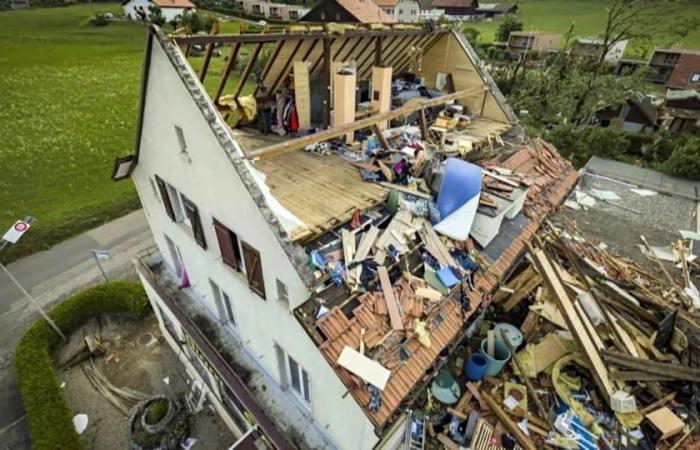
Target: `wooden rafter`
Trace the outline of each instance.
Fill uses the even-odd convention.
[[[324,53],[322,52],[319,56],[319,58],[312,65],[309,71],[310,75],[314,73],[317,68],[318,68],[320,63],[323,61],[324,57]],[[330,42],[331,49],[332,50],[332,45],[335,43],[335,39],[331,39]],[[324,41],[324,52],[325,50],[326,40],[325,38]],[[333,52],[331,51],[331,55]]]
[[[404,57],[407,50],[422,38],[419,36],[414,36],[409,38],[409,41],[403,46],[401,51],[398,51],[391,55],[387,56],[385,65],[392,67]]]
[[[289,70],[296,54],[304,41],[300,40],[295,46],[290,56],[289,56],[282,69],[275,80],[272,84],[269,92],[274,93],[277,86],[286,72]]]
[[[382,114],[379,114],[344,125],[269,146],[248,153],[250,159],[265,159],[301,149],[308,145],[339,137],[354,131],[371,127],[377,123],[408,115],[421,109],[439,105],[455,100],[470,96],[479,95],[483,92],[483,86],[478,86],[442,96],[430,99],[419,99],[414,103],[396,109]]]
[[[211,43],[271,43],[281,41],[315,39],[321,39],[330,35],[325,32],[320,32],[298,33],[293,33],[246,34],[221,35],[192,35],[172,36],[172,39],[180,45],[195,44],[207,45]],[[424,29],[401,29],[379,30],[348,30],[344,32],[343,37],[349,38],[358,37],[370,37],[368,38],[414,35],[441,35],[449,32],[449,28],[441,28],[431,31]]]
[[[339,54],[338,57],[340,61],[344,61],[347,60],[350,55],[353,55],[355,50],[358,46],[363,40],[365,38],[359,37],[351,47],[347,53],[344,56]],[[352,39],[348,39],[348,41],[350,40]]]
[[[202,65],[199,75],[200,82],[203,82],[206,76],[212,56],[214,49],[215,45],[212,43],[207,46]]]
[[[220,82],[214,97],[214,103],[218,103],[218,101],[222,94],[229,77],[231,71],[235,65],[236,60],[242,43],[233,43],[232,46],[232,50],[221,77]]]
[[[270,57],[268,59],[264,68],[262,72],[261,71],[260,83],[256,83],[256,85],[253,96],[257,94],[262,86],[262,83],[267,75],[271,69],[282,48],[286,43],[283,41],[279,41]]]
[[[374,51],[373,45],[367,45],[362,49],[361,49],[356,60],[357,62],[357,73],[358,79],[363,79],[361,76],[362,72],[362,68],[366,66],[365,65],[369,60],[371,68],[371,64],[372,58]]]
[[[379,37],[375,37],[375,60],[374,65],[378,66],[381,65],[382,59],[382,41]]]
[[[266,44],[261,42],[262,43],[258,43],[252,55],[249,55],[249,59],[241,75],[237,85],[234,91],[234,97],[237,98],[240,94],[252,70],[260,52],[262,47]]]

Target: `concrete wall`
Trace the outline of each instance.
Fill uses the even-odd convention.
[[[218,311],[208,280],[213,280],[231,297],[242,341],[274,381],[283,384],[274,345],[278,343],[309,373],[311,405],[307,412],[340,448],[371,448],[377,440],[370,422],[351,396],[342,397],[346,389],[292,314],[289,304],[277,299],[276,279],[281,280],[287,287],[291,304],[295,304],[309,297],[306,289],[268,222],[264,218],[234,167],[233,159],[238,159],[240,154],[227,155],[177,70],[187,71],[189,77],[195,77],[189,66],[175,69],[158,39],[154,39],[144,118],[139,162],[132,176],[140,195],[155,240],[166,261],[172,264],[172,256],[165,239],[165,234],[178,246],[193,289],[212,312]],[[251,291],[245,277],[222,264],[212,221],[214,217],[260,252],[267,300],[262,299]],[[186,195],[198,208],[208,247],[207,251],[197,245],[188,226],[170,221],[151,182],[156,174]],[[182,127],[188,151],[181,153],[174,125]],[[203,89],[197,81],[193,89]],[[222,123],[219,117],[210,119]]]

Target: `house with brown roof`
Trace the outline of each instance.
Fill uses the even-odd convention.
[[[326,23],[330,22],[341,23],[392,23],[397,22],[392,16],[388,14],[372,0],[322,0],[301,18],[300,22],[305,22]]]
[[[474,14],[479,5],[478,0],[433,0],[430,4],[426,6],[426,9],[434,9],[443,10],[445,15],[452,16],[469,16]]]
[[[489,19],[500,17],[507,14],[513,14],[517,13],[519,9],[517,4],[503,3],[480,3],[475,10],[476,16],[480,18]]]
[[[132,20],[144,20],[148,18],[152,7],[156,7],[160,8],[162,14],[166,21],[171,21],[187,12],[196,12],[196,6],[190,0],[124,0],[122,6],[125,17]]]
[[[193,392],[239,437],[235,442],[222,442],[219,448],[252,448],[397,449],[411,432],[414,403],[429,396],[430,385],[452,354],[470,338],[492,296],[524,256],[527,243],[576,183],[578,172],[547,142],[527,140],[515,115],[461,31],[446,26],[384,25],[321,26],[309,23],[284,32],[259,34],[166,36],[156,25],[148,28],[135,151],[115,161],[112,179],[134,181],[157,247],[134,261],[166,343],[174,349]],[[206,54],[190,55],[193,46],[206,47]],[[225,64],[212,64],[213,58],[226,58]],[[424,448],[443,448],[439,441]],[[429,213],[429,202],[439,209]]]
[[[663,84],[670,89],[700,89],[700,50],[680,49],[670,49],[656,48],[649,62],[649,67],[654,71],[654,75],[651,80],[653,83]]]
[[[542,54],[559,50],[561,38],[561,34],[550,32],[536,32],[514,31],[510,33],[507,48],[514,53],[531,52]]]
[[[411,23],[419,21],[420,7],[420,3],[416,0],[374,0],[375,3],[387,14],[393,18],[395,22],[402,23]]]

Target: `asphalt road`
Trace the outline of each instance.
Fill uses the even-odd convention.
[[[111,259],[101,263],[109,279],[136,278],[131,259],[154,245],[143,211],[139,210],[56,245],[52,249],[31,255],[7,266],[10,272],[39,303],[47,308],[74,292],[105,281],[90,252],[94,249],[110,250]],[[0,272],[0,406],[0,450],[27,449],[31,448],[21,400],[17,387],[12,363],[14,348],[26,329],[38,316],[38,312],[11,281],[4,272]]]

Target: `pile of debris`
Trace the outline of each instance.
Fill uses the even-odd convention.
[[[351,221],[305,245],[318,281],[315,300],[295,311],[349,390],[379,428],[401,417],[400,407],[418,396],[435,371],[463,338],[479,329],[473,317],[480,317],[493,289],[525,250],[525,243],[534,235],[546,214],[551,213],[575,184],[578,174],[549,143],[539,140],[513,151],[513,146],[491,135],[476,140],[469,121],[454,112],[438,143],[433,140],[430,127],[403,126],[382,131],[377,125],[373,135],[356,134],[362,144],[354,145],[338,142],[306,148],[321,154],[335,153],[354,164],[367,182],[379,183],[390,191],[386,203],[364,212],[357,211]],[[434,119],[426,119],[426,123],[441,123],[445,110]]]
[[[425,420],[428,433],[448,448],[467,446],[473,449],[514,448],[534,449],[543,445],[559,448],[583,449],[644,448],[696,449],[700,444],[697,429],[700,419],[698,405],[700,316],[692,305],[691,268],[682,267],[683,283],[679,283],[663,268],[663,279],[646,271],[634,262],[611,253],[581,238],[571,223],[564,231],[548,223],[529,249],[528,256],[517,272],[493,297],[491,318],[504,321],[492,327],[486,320],[482,324],[482,334],[465,348],[469,360],[465,367],[463,357],[453,361],[451,379],[458,392],[461,383],[452,375],[464,373],[468,379],[462,396],[442,400],[434,385],[432,392],[434,397],[453,406],[434,406],[428,398],[423,409],[425,416],[418,420],[412,412],[411,422]]]

